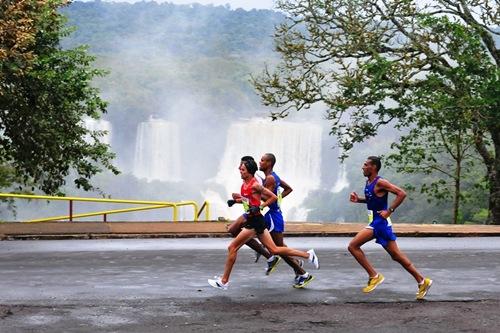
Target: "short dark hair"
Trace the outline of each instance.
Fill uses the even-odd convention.
[[[273,168],[276,162],[276,158],[274,154],[270,153],[266,153],[265,156],[271,161],[271,165]]]
[[[245,166],[247,170],[250,174],[255,175],[255,174],[258,169],[257,164],[255,161],[256,160],[247,160],[242,162]]]
[[[381,163],[381,158],[377,156],[370,156],[366,159],[370,160],[371,164],[375,165],[377,172],[381,169],[382,164]]]
[[[241,162],[250,161],[250,160],[254,161],[254,158],[251,156],[244,156],[241,158]]]

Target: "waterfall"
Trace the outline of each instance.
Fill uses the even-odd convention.
[[[346,164],[342,164],[341,166],[340,164],[337,174],[337,178],[335,183],[331,190],[332,193],[338,193],[349,186],[350,185],[348,181],[347,176]]]
[[[147,122],[143,122],[138,125],[135,150],[133,174],[139,178],[145,178],[149,181],[153,180],[168,181],[178,181],[181,179],[180,154],[180,132],[177,124],[160,119],[150,118]]]
[[[239,192],[242,182],[238,169],[239,163],[242,156],[247,155],[253,156],[258,162],[264,153],[273,153],[277,160],[274,171],[293,188],[293,192],[282,201],[282,209],[286,220],[307,220],[307,209],[302,206],[302,202],[308,195],[310,191],[319,188],[320,184],[321,147],[322,127],[312,123],[301,123],[280,121],[272,122],[266,119],[254,119],[249,121],[233,123],[228,130],[225,149],[215,181],[223,185],[228,199],[233,192]],[[241,209],[233,208],[229,210],[225,206],[225,211],[221,212],[223,205],[216,202],[214,206],[214,211],[219,214],[224,213],[224,216],[236,217],[242,213]]]
[[[84,127],[89,130],[92,131],[105,131],[108,133],[101,137],[100,138],[100,142],[107,144],[111,144],[111,133],[112,127],[110,122],[105,120],[100,119],[98,120],[91,118],[87,118],[85,119],[84,120]],[[86,136],[85,139],[88,142],[92,141],[91,140],[90,136]]]

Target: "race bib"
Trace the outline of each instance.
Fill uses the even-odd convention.
[[[242,197],[242,204],[245,212],[248,212],[250,207],[248,198],[244,197]]]
[[[369,224],[373,222],[373,212],[372,210],[368,210],[367,212],[368,218],[368,222]]]
[[[369,224],[373,222],[374,218],[374,214],[372,210],[367,210],[368,220],[368,222]],[[389,217],[386,219],[387,223],[388,226],[392,226],[392,222],[390,217]]]

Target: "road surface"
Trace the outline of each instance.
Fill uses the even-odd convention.
[[[377,269],[385,275],[386,279],[371,295],[360,292],[368,277],[346,250],[349,238],[288,238],[287,245],[302,249],[315,248],[321,262],[321,269],[315,272],[311,266],[306,266],[316,278],[305,290],[292,289],[293,271],[283,262],[271,276],[264,276],[264,262],[254,263],[252,251],[245,249],[241,250],[231,278],[230,290],[215,290],[206,283],[207,279],[222,272],[228,239],[124,239],[33,241],[0,241],[0,332],[247,332],[307,330],[311,332],[331,332],[335,330],[351,332],[365,332],[369,329],[386,332],[459,330],[464,331],[498,332],[500,316],[500,238],[490,237],[466,238],[399,238],[399,245],[421,271],[435,282],[424,303],[415,301],[416,282],[375,243],[368,243],[364,248]]]

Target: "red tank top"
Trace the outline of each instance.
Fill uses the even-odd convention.
[[[258,184],[257,180],[253,176],[252,179],[248,182],[243,182],[242,186],[241,187],[241,195],[248,200],[249,206],[260,206],[260,198],[254,198],[256,197],[252,195],[252,187],[256,184]]]

